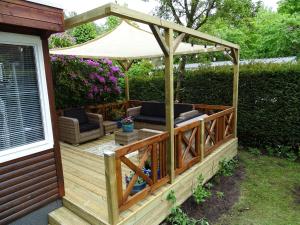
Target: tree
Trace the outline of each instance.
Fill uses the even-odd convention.
[[[76,39],[76,43],[78,44],[86,42],[93,39],[97,36],[97,28],[95,23],[87,23],[85,24],[84,24],[74,28],[72,32],[72,34]]]
[[[126,74],[131,77],[144,76],[150,76],[153,71],[154,67],[152,63],[148,60],[146,59],[144,59],[137,62],[138,63],[133,63],[133,64],[130,68]]]
[[[262,1],[258,1],[255,3],[251,0],[223,0],[217,2],[216,11],[215,15],[210,19],[216,19],[221,18],[227,21],[236,26],[238,26],[240,22],[256,16],[259,11],[262,7]]]
[[[168,20],[172,20],[178,24],[191,28],[198,30],[203,24],[205,24],[215,8],[218,0],[189,0],[191,1],[183,0],[157,0],[160,2],[160,6],[155,10],[155,14],[163,18]],[[186,56],[182,56],[182,60],[180,62],[178,71],[179,70],[176,87],[175,94],[175,99],[180,102],[180,96],[181,84],[184,77],[185,71],[185,65],[187,60]],[[187,42],[190,40],[190,36],[186,35],[183,41]]]
[[[256,16],[262,5],[262,1],[260,0],[255,3],[250,0],[176,0],[157,0],[160,2],[160,6],[156,9],[155,14],[165,19],[173,21],[181,25],[201,31],[203,26],[208,23],[221,22],[223,27],[230,30],[234,27],[238,26],[243,21],[247,21]],[[182,56],[178,69],[178,75],[175,94],[175,98],[180,101],[180,97],[181,83],[184,77],[185,69],[185,65],[189,57],[185,56]],[[188,35],[182,41],[189,42],[197,42],[196,40],[192,40]],[[241,33],[238,29],[234,35],[237,39]]]
[[[282,0],[278,2],[278,11],[279,13],[292,14],[298,13],[299,15],[300,11],[300,1],[298,0]]]
[[[114,16],[111,16],[107,17],[105,25],[105,30],[108,31],[112,30],[113,29],[118,26],[121,22],[121,19],[118,17]]]
[[[241,58],[246,59],[261,58],[282,57],[295,55],[299,55],[300,49],[300,38],[299,40],[300,32],[300,15],[295,14],[291,16],[287,14],[281,14],[264,9],[260,9],[255,17],[243,20],[237,25],[233,26],[231,22],[222,18],[218,18],[210,21],[200,28],[205,32],[240,45],[241,51]]]
[[[285,14],[280,14],[265,10],[262,10],[254,20],[254,30],[251,31],[257,34],[256,51],[258,57],[281,57],[286,56],[299,55],[300,49],[300,15],[296,14],[292,16]]]

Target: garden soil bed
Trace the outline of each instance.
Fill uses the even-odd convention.
[[[192,196],[185,201],[181,206],[183,210],[188,216],[192,218],[197,219],[205,218],[210,224],[215,222],[219,219],[221,215],[229,211],[234,204],[234,203],[238,201],[240,194],[240,185],[241,181],[245,179],[245,169],[240,160],[238,167],[235,170],[233,175],[228,177],[214,177],[210,182],[214,185],[211,189],[212,194],[210,198],[206,199],[206,201],[199,205],[195,202]],[[224,196],[222,198],[220,195],[218,196],[217,192],[223,192]],[[165,220],[162,224],[168,224]]]

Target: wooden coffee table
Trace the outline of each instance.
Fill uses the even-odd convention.
[[[115,142],[121,145],[126,145],[133,142],[138,141],[138,130],[134,129],[133,132],[123,132],[122,130],[115,132]]]

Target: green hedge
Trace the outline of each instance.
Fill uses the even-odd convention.
[[[287,146],[291,146],[298,148],[300,141],[300,63],[295,64],[269,64],[263,65],[259,64],[253,65],[241,66],[240,70],[239,89],[238,126],[238,135],[241,144],[245,146],[260,147],[264,147],[268,146],[277,147],[282,145]],[[184,102],[192,103],[221,104],[230,105],[232,101],[232,76],[233,72],[231,67],[220,67],[216,68],[205,68],[194,71],[188,71],[182,86],[181,95]],[[131,99],[146,100],[158,100],[162,101],[164,98],[164,81],[162,76],[130,78],[130,91]]]

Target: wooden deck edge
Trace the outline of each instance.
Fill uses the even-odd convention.
[[[60,146],[61,146],[66,150],[73,151],[84,156],[89,157],[94,159],[96,159],[94,158],[103,160],[104,158],[104,157],[93,153],[82,150],[79,148],[75,146],[73,146],[70,144],[64,142],[60,142]]]
[[[63,207],[67,208],[68,209],[78,216],[90,223],[94,225],[109,225],[109,223],[103,220],[101,219],[103,218],[96,217],[93,213],[89,212],[86,210],[81,207],[83,206],[76,205],[78,204],[71,202],[73,201],[65,197],[63,199]]]
[[[118,225],[133,224],[153,225],[161,223],[170,213],[171,205],[166,199],[167,196],[170,191],[174,189],[177,200],[177,204],[182,204],[187,198],[191,196],[193,188],[197,182],[197,177],[202,174],[205,182],[212,178],[217,172],[219,167],[219,162],[224,159],[230,159],[237,155],[238,139],[236,138],[231,140],[214,150],[214,152],[204,159],[204,161],[200,163],[195,165],[191,168],[176,178],[173,184],[170,184],[160,189],[151,196],[143,201],[143,204],[136,210],[126,218],[118,222]]]

